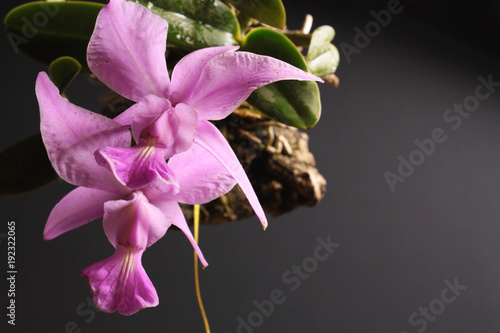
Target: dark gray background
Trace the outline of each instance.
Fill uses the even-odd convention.
[[[322,86],[323,113],[319,124],[309,132],[311,149],[328,184],[328,194],[318,207],[301,209],[271,221],[268,230],[263,232],[256,218],[224,225],[201,227],[201,246],[210,266],[200,274],[203,298],[213,332],[237,332],[238,316],[246,320],[257,309],[252,302],[267,300],[273,290],[280,289],[286,298],[253,332],[379,332],[396,333],[405,332],[499,332],[500,260],[500,206],[500,91],[496,91],[455,130],[442,118],[446,111],[475,93],[479,75],[500,81],[498,45],[498,6],[492,1],[438,2],[401,0],[403,10],[348,62],[342,54],[338,73],[341,83],[338,89]],[[85,279],[79,276],[80,270],[113,253],[98,221],[48,242],[42,240],[43,227],[50,210],[70,187],[61,182],[23,196],[1,199],[0,233],[7,232],[7,221],[15,220],[17,228],[17,327],[5,325],[6,290],[1,292],[1,327],[7,327],[9,332],[65,332],[65,325],[75,325],[83,332],[204,332],[195,297],[191,246],[180,232],[170,232],[146,252],[143,263],[160,296],[160,305],[130,317],[96,312],[86,304],[91,293]],[[45,67],[14,51],[4,33],[1,39],[2,111],[0,150],[38,130],[38,110],[34,92],[36,74]],[[310,12],[315,18],[315,27],[329,23],[337,29],[335,44],[346,43],[354,45],[355,27],[364,28],[373,18],[369,11],[387,8],[387,1],[341,3],[313,0],[299,3],[284,0],[288,12],[288,27],[299,28],[304,14]],[[385,171],[397,172],[399,154],[406,158],[417,148],[414,141],[428,139],[435,128],[441,128],[447,136],[404,183],[397,184],[395,193],[391,192],[383,176]],[[318,237],[342,244],[293,291],[281,275],[314,254]],[[93,110],[100,108],[94,97],[104,89],[80,79],[70,88],[69,95],[75,103]],[[447,296],[445,280],[455,281],[468,287],[442,310],[439,306],[442,293]],[[440,313],[428,320],[425,328],[422,320],[411,326],[409,316],[431,306]],[[1,270],[6,271],[6,241],[0,238],[2,251]],[[1,15],[22,1],[3,1]]]

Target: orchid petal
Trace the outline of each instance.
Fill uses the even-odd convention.
[[[171,223],[161,210],[150,203],[145,195],[140,191],[135,191],[129,200],[117,200],[105,202],[104,211],[103,226],[106,234],[111,244],[116,247],[119,245],[145,249],[164,236]]]
[[[169,161],[168,164],[175,174],[181,190],[175,197],[175,201],[193,205],[196,204],[203,204],[212,201],[225,194],[233,188],[236,182],[224,165],[219,162],[212,154],[200,146],[195,144],[190,149],[183,153],[174,155]]]
[[[130,200],[125,199],[109,201],[104,204],[103,228],[108,239],[115,248],[120,245],[126,247],[145,250],[147,242],[147,236],[149,232],[149,222],[146,214],[143,210],[143,201],[144,195],[140,192],[135,192],[130,195]]]
[[[81,187],[78,187],[69,193],[64,197],[59,202],[52,210],[50,214],[44,230],[44,240],[50,240],[68,231],[76,228],[103,216],[104,212],[103,206],[106,201],[115,200],[122,196],[121,194]]]
[[[95,304],[104,312],[113,312],[117,310],[124,315],[131,315],[144,308],[157,306],[160,302],[156,291],[151,281],[147,275],[141,263],[141,258],[144,250],[138,250],[127,248],[123,246],[118,246],[112,256],[96,263],[84,269],[81,273],[88,281],[91,288]]]
[[[114,118],[112,119],[116,122],[125,127],[130,128],[131,126],[133,113],[132,113],[131,109],[133,108],[138,104],[134,104],[134,105],[130,107]]]
[[[236,51],[239,47],[237,46],[221,46],[217,47],[211,47],[205,48],[191,52],[180,60],[173,69],[171,87],[170,86],[171,94],[170,99],[174,105],[178,103],[187,101],[193,92],[193,90],[199,80],[203,70],[207,63],[209,61],[214,57],[222,53]]]
[[[166,99],[153,95],[149,95],[114,119],[119,121],[123,125],[127,125],[131,126],[134,140],[139,143],[141,139],[141,134],[145,129],[153,124],[157,118],[165,112],[172,109],[171,103]]]
[[[142,5],[132,2],[120,0],[112,0],[99,13],[94,31],[89,43],[87,51],[87,61],[91,70],[100,80],[117,93],[133,101],[139,101],[147,95],[152,94],[165,97],[169,87],[169,78],[165,58],[166,42],[168,25],[166,21]]]
[[[89,111],[70,103],[67,99],[60,96],[57,87],[51,82],[46,73],[42,72],[38,75],[36,86],[36,92],[40,108],[41,125],[40,125],[42,137],[50,160],[54,168],[61,178],[70,183],[75,185],[111,191],[127,191],[115,179],[111,173],[97,164],[93,156],[98,148],[107,146],[118,147],[129,146],[131,140],[129,131],[107,117]]]
[[[196,128],[198,121],[198,115],[196,109],[182,103],[173,108],[168,100],[151,95],[131,108],[133,113],[131,117],[132,129],[133,136],[136,142],[153,141],[155,145],[166,148],[164,158],[167,159],[173,155],[187,150],[191,146],[196,135]]]
[[[133,147],[120,148],[108,147],[98,149],[95,154],[95,158],[98,164],[106,168],[111,171],[122,185],[132,189],[142,189],[150,184],[164,191],[177,193],[179,189],[175,176],[166,163],[163,150],[154,146],[148,146],[138,145]]]
[[[162,113],[153,123],[151,126],[141,133],[141,139],[145,141],[153,141],[155,145],[166,149],[168,152],[165,157],[165,159],[169,158],[173,153],[171,152],[176,139],[179,128],[180,123],[179,119],[176,115],[174,109],[171,109]]]
[[[175,143],[173,147],[173,153],[178,154],[187,150],[191,147],[196,136],[197,132],[198,118],[198,114],[196,109],[186,104],[180,103],[175,106],[175,113],[179,120],[179,125],[178,132],[175,139]]]
[[[132,133],[135,141],[142,144],[146,144],[150,143],[156,146],[164,148],[164,158],[167,159],[176,154],[185,151],[191,146],[196,135],[196,128],[198,121],[198,117],[196,109],[182,103],[173,108],[168,100],[153,95],[149,95],[144,99],[133,106],[116,118],[124,125],[128,122],[132,129]]]
[[[209,266],[203,255],[191,232],[181,209],[178,203],[174,201],[166,200],[161,195],[154,197],[149,196],[151,204],[157,207],[170,219],[170,223],[174,225],[180,229],[185,235],[188,239],[197,253],[200,261],[204,267]]]
[[[265,214],[254,190],[244,170],[235,154],[222,134],[214,125],[207,121],[200,121],[198,125],[198,134],[194,144],[203,148],[213,155],[227,170],[238,183],[261,222],[263,227],[267,228],[267,221]]]
[[[191,96],[184,102],[199,110],[199,119],[212,120],[219,120],[224,118],[232,112],[256,89],[273,82],[282,80],[321,81],[318,77],[304,71],[284,62],[271,57],[245,52],[227,52],[218,55],[211,59],[204,68]]]

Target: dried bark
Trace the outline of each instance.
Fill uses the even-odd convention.
[[[230,116],[220,121],[214,122],[225,136],[238,157],[250,180],[265,211],[274,217],[302,206],[314,206],[324,197],[326,190],[326,180],[317,170],[315,160],[308,147],[308,135],[297,129],[259,115],[245,108],[241,108]],[[250,217],[255,214],[238,185],[225,195],[207,204],[201,205],[200,224],[216,224]],[[192,206],[181,205],[188,222],[192,222]]]

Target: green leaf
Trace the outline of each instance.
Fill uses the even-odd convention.
[[[63,56],[72,56],[88,70],[86,62],[86,51],[88,42],[93,31],[97,15],[104,5],[98,3],[75,1],[70,2],[32,2],[17,7],[11,10],[4,19],[7,35],[13,47],[15,52],[22,51],[31,57],[45,64],[50,64],[53,60]]]
[[[228,0],[235,8],[249,16],[258,20],[263,23],[276,27],[280,29],[284,28],[286,21],[286,15],[285,10],[283,4],[281,0]]]
[[[27,138],[0,152],[0,196],[6,196],[20,194],[34,190],[47,184],[57,179],[58,177],[49,160],[39,132]]]
[[[77,75],[81,71],[82,67],[80,63],[74,58],[65,56],[66,57],[61,57],[53,61],[49,66],[49,75],[51,80],[59,89],[61,94],[65,93],[64,92],[72,81]]]
[[[334,45],[330,43],[333,39],[335,35],[334,29],[330,26],[321,26],[314,31],[312,35],[306,58],[309,67],[312,73],[318,76],[323,76],[332,73],[334,73],[337,68],[340,59],[338,50]]]
[[[206,25],[225,32],[230,32],[235,36],[239,34],[239,25],[236,17],[229,7],[219,0],[151,0],[148,2],[163,10],[180,14],[200,24]]]
[[[277,82],[258,89],[251,94],[247,101],[262,112],[267,115],[285,124],[303,129],[307,129],[313,127],[319,119],[321,112],[321,105],[318,85],[314,82],[310,81],[303,81],[290,80]],[[264,28],[259,28],[250,32],[244,39],[242,49],[259,54],[271,56],[291,64],[303,70],[308,70],[305,60],[294,44],[282,34],[276,31]]]
[[[168,35],[167,39],[168,43],[188,50],[195,50],[207,47],[229,45],[237,45],[236,37],[239,33],[239,25],[235,16],[226,5],[217,0],[154,0],[147,3],[139,1],[154,13],[165,19],[169,24]]]
[[[63,56],[71,56],[81,63],[84,71],[89,72],[86,60],[86,51],[88,43],[93,32],[98,13],[104,5],[99,3],[76,1],[68,2],[33,2],[22,5],[11,10],[4,19],[7,35],[15,52],[22,51],[42,63],[49,64],[54,60]],[[169,24],[168,37],[168,43],[189,50],[194,50],[211,46],[232,45],[237,44],[236,37],[240,32],[239,24],[236,17],[229,7],[218,0],[153,0],[153,2],[140,2],[152,11],[167,20]]]

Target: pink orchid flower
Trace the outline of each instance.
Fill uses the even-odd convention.
[[[142,253],[165,234],[171,224],[182,230],[196,250],[203,265],[207,263],[193,237],[178,203],[197,204],[208,202],[227,192],[235,185],[236,181],[218,161],[206,150],[196,147],[191,155],[195,160],[188,163],[173,156],[167,165],[176,175],[175,180],[171,180],[172,191],[161,191],[152,186],[137,190],[121,184],[109,170],[98,165],[94,156],[95,151],[103,147],[130,147],[131,141],[130,130],[115,121],[77,106],[60,96],[58,91],[45,72],[40,72],[36,84],[36,92],[40,108],[42,138],[52,165],[61,178],[78,187],[65,196],[52,210],[45,227],[44,238],[49,240],[101,217],[105,232],[115,251],[111,257],[94,264],[82,271],[91,286],[95,303],[104,311],[111,312],[118,310],[121,314],[130,315],[146,307],[156,306],[158,302],[156,291],[141,264]]]
[[[276,81],[289,79],[322,81],[315,76],[274,58],[245,52],[234,52],[239,48],[235,46],[210,47],[192,52],[177,63],[170,79],[165,60],[166,42],[168,26],[167,22],[142,5],[122,0],[112,0],[100,11],[87,51],[87,59],[90,69],[100,80],[117,93],[138,103],[114,119],[120,124],[131,127],[136,146],[129,148],[110,146],[99,149],[96,153],[97,162],[112,171],[120,183],[134,189],[139,189],[151,184],[161,190],[178,191],[172,184],[177,174],[164,162],[175,155],[180,166],[195,163],[200,147],[215,157],[237,181],[264,227],[268,222],[256,195],[240,163],[224,137],[209,120],[219,120],[225,118],[239,106],[255,89]]]

